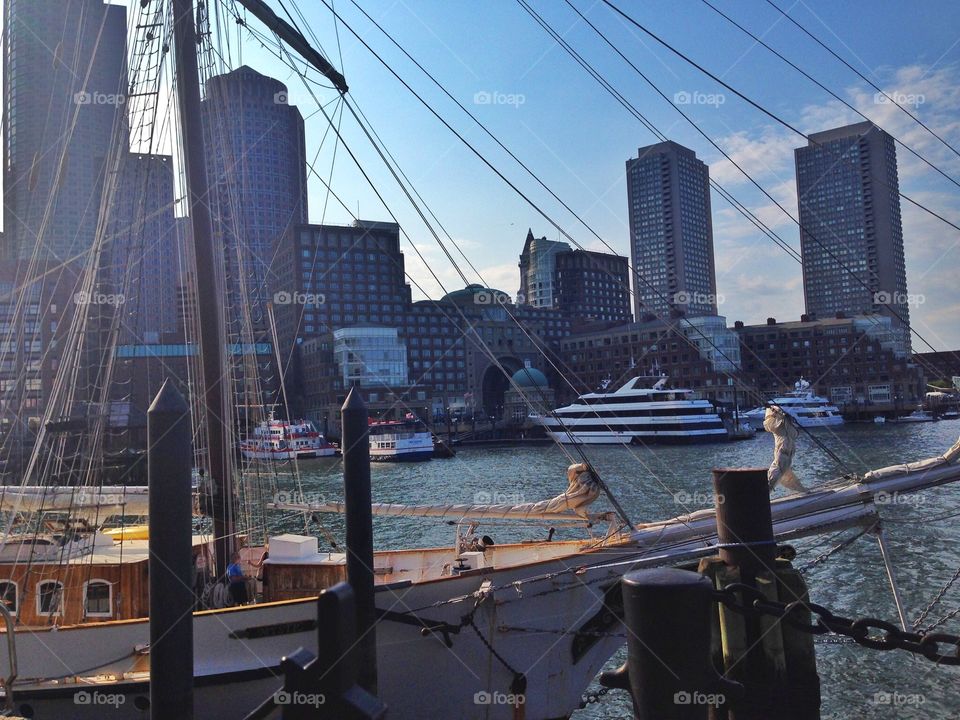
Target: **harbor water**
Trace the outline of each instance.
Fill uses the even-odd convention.
[[[576,449],[547,446],[461,448],[454,459],[408,464],[374,464],[373,501],[411,504],[444,503],[513,503],[537,501],[557,495],[565,488],[567,465],[580,460]],[[816,644],[823,699],[823,718],[960,718],[960,668],[939,667],[927,659],[897,650],[882,653],[851,644],[820,641]],[[591,446],[585,452],[635,522],[655,521],[712,505],[711,467],[767,466],[772,456],[773,438],[764,432],[749,441],[691,446]],[[880,508],[909,623],[917,617],[960,565],[960,517],[944,517],[960,512],[960,486],[948,486],[897,498]],[[958,439],[960,421],[916,424],[856,425],[812,431],[836,455],[834,459],[802,433],[794,467],[808,488],[841,475],[939,455]],[[846,617],[872,616],[899,623],[878,544],[872,536],[863,536],[847,549],[808,571],[811,599]],[[431,518],[375,518],[375,546],[379,549],[453,544],[456,527]],[[300,471],[303,492],[315,499],[342,499],[341,465],[336,459],[301,462]],[[615,691],[574,715],[575,720],[633,717],[626,693]],[[503,524],[483,525],[480,531],[499,542],[546,538],[548,527]],[[797,567],[807,564],[854,531],[797,541]],[[929,614],[928,623],[960,606],[960,587],[955,586]],[[341,517],[323,516],[327,532],[342,543],[343,529]],[[960,619],[952,619],[939,630],[960,633]],[[297,531],[297,520],[286,519],[284,529]],[[570,536],[573,531],[558,531],[557,538]]]

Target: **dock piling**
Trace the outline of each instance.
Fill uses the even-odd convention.
[[[171,381],[166,379],[148,411],[149,560],[150,674],[150,718],[180,718],[187,720],[193,717],[193,618],[194,602],[192,556],[191,428],[188,404]]]
[[[359,685],[372,694],[377,694],[376,615],[374,587],[370,460],[367,407],[359,391],[354,387],[350,391],[341,410],[345,516],[346,530],[346,561],[347,577],[356,599],[356,621],[360,654]]]

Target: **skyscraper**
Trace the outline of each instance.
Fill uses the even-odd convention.
[[[673,309],[692,316],[717,315],[715,271],[708,167],[690,150],[670,140],[639,149],[638,157],[627,160],[626,166],[631,247],[634,274],[634,315],[638,321],[651,314],[663,317]]]
[[[909,316],[895,144],[891,136],[870,122],[863,122],[810,135],[808,146],[795,149],[795,156],[806,313],[815,318],[826,319],[840,313],[850,316],[878,313],[890,316],[900,337],[901,352],[910,351]]]
[[[63,261],[82,252],[93,245],[109,161],[127,148],[124,114],[126,85],[125,62],[126,34],[126,8],[96,0],[7,0],[4,17],[4,104],[5,116],[4,255],[9,258],[31,258],[37,248],[41,260]]]
[[[107,258],[112,289],[123,297],[121,333],[121,342],[156,342],[159,336],[176,332],[178,327],[176,290],[179,278],[179,261],[184,239],[178,235],[184,230],[184,223],[178,223],[174,215],[174,181],[172,159],[168,156],[141,154],[125,154],[120,166],[108,226]]]
[[[240,318],[249,311],[250,326],[256,334],[265,329],[265,303],[269,298],[272,259],[281,239],[290,228],[307,221],[307,193],[304,127],[302,118],[296,107],[287,104],[287,87],[278,81],[243,66],[231,72],[211,78],[206,84],[206,96],[202,104],[202,111],[215,245],[224,248],[227,277],[225,289],[229,303],[228,317]]]
[[[555,303],[554,283],[556,267],[556,258],[559,253],[571,251],[571,247],[566,242],[549,240],[545,237],[536,238],[529,228],[519,262],[520,276],[520,302],[537,307],[553,307]]]

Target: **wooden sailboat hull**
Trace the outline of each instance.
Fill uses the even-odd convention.
[[[385,616],[377,625],[380,694],[394,718],[449,717],[492,720],[513,718],[509,695],[514,673],[490,653],[479,632],[512,667],[526,675],[525,718],[532,720],[566,717],[578,707],[582,693],[624,640],[616,611],[619,578],[631,568],[679,564],[716,551],[712,512],[704,511],[675,522],[649,524],[617,545],[503,569],[481,569],[458,576],[416,583],[403,582],[378,587],[377,606]],[[148,657],[142,650],[150,637],[147,619],[17,633],[19,677],[14,694],[16,707],[28,704],[33,718],[101,718],[107,715],[92,699],[112,700],[110,718],[140,718],[147,697]],[[317,637],[315,604],[312,598],[196,613],[194,624],[197,717],[241,717],[282,686],[277,674],[281,658],[299,647],[316,651]],[[844,497],[806,497],[779,504],[776,529],[780,540],[874,522],[875,512],[856,491]],[[450,624],[449,648],[442,633],[424,636],[421,622]],[[473,617],[477,629],[461,623],[477,603],[478,593],[485,596]],[[54,682],[50,676],[71,676],[78,680]]]

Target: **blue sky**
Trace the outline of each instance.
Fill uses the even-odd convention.
[[[357,1],[617,251],[629,253],[624,161],[656,138],[598,85],[515,2]],[[319,0],[298,3],[328,58],[347,76],[351,95],[437,216],[488,283],[512,293],[518,289],[517,259],[527,228],[556,239],[558,232],[503,183],[429,113],[343,26],[336,27],[330,12]],[[876,84],[896,97],[955,147],[960,148],[960,6],[949,1],[847,3],[774,0]],[[593,0],[570,0],[669,96],[697,98],[684,109],[793,214],[796,210],[792,149],[806,142],[687,65]],[[618,3],[636,19],[732,85],[807,133],[860,119],[697,0]],[[720,311],[729,320],[798,319],[803,307],[800,266],[714,194],[713,213]],[[716,179],[799,250],[797,227],[713,149],[671,106],[659,97],[561,0],[529,0],[569,43],[672,139],[694,148]],[[960,158],[893,105],[877,102],[872,89],[763,2],[710,1],[896,136],[960,181]],[[909,292],[916,297],[910,313],[915,327],[939,350],[960,348],[960,291],[956,284],[960,232],[905,204],[903,210]],[[452,124],[582,245],[601,250],[602,245],[450,102],[347,0],[335,0],[341,16]],[[341,132],[440,281],[435,281],[410,247],[405,247],[408,269],[432,298],[463,284],[369,145],[355,121],[345,113]],[[899,149],[901,190],[960,225],[960,189]],[[291,101],[307,116],[308,155],[315,156],[327,124],[295,74],[247,39],[242,61],[289,84]],[[376,220],[389,217],[341,147],[333,167],[333,187],[354,213]],[[324,215],[325,187],[311,179],[311,221],[349,222],[349,214],[331,200]],[[333,146],[329,135],[314,165],[323,176],[330,172]],[[336,97],[329,89],[317,95],[323,102]]]

